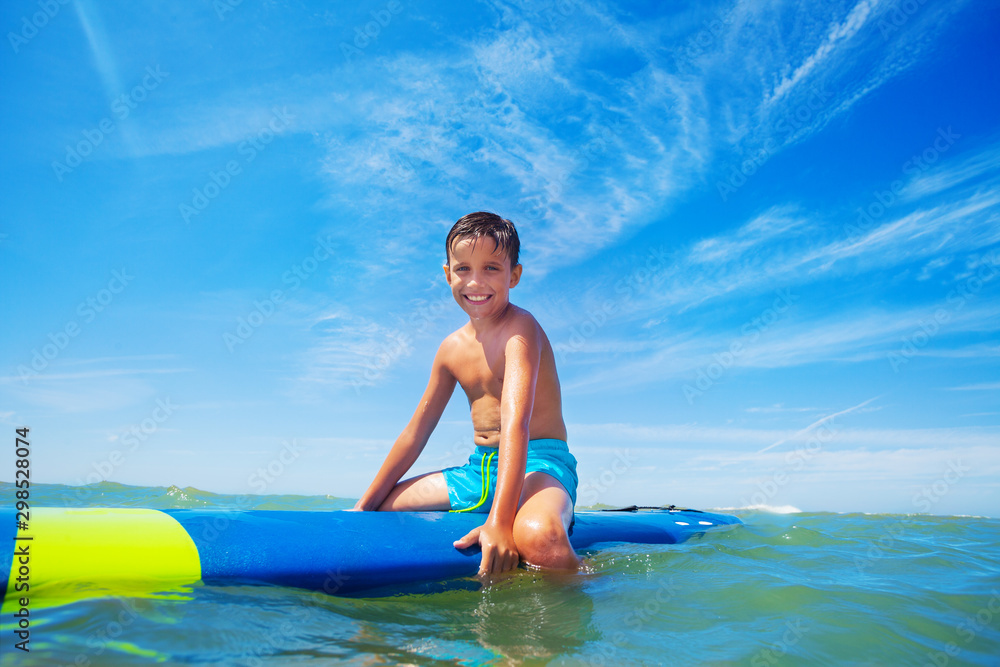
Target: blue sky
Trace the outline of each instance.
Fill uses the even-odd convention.
[[[519,3],[360,3],[350,8],[303,2],[17,2],[0,8],[2,80],[0,274],[5,324],[0,335],[0,423],[31,428],[33,480],[74,485],[104,479],[128,484],[192,486],[214,492],[360,495],[416,405],[438,342],[463,322],[442,278],[443,238],[453,221],[472,210],[496,210],[520,229],[524,275],[511,300],[535,313],[556,348],[571,448],[580,460],[580,504],[673,503],[697,507],[791,506],[807,510],[995,514],[1000,502],[1000,153],[999,8],[991,2],[859,2]],[[456,394],[414,472],[459,464],[472,445],[467,402]],[[3,447],[0,480],[13,479],[13,447]]]

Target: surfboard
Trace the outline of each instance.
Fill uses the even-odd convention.
[[[211,584],[277,584],[343,595],[475,575],[480,562],[479,549],[457,550],[451,544],[484,521],[485,515],[443,512],[388,512],[101,508],[32,508],[26,530],[10,507],[0,510],[0,576],[6,575],[5,598],[45,595],[46,591],[89,590],[107,592],[182,586],[200,582]],[[574,549],[582,550],[609,543],[676,544],[706,532],[742,523],[736,516],[672,509],[577,512],[570,537]]]

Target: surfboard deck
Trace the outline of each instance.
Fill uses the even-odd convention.
[[[14,509],[0,509],[0,576],[6,573],[6,597],[23,595],[27,583],[34,594],[43,594],[46,588],[93,585],[105,589],[132,584],[183,585],[200,581],[211,584],[264,583],[318,590],[330,594],[355,594],[367,590],[475,575],[481,560],[478,548],[459,551],[451,543],[485,521],[486,515],[443,512],[382,512],[105,508],[31,508],[27,531],[18,529]],[[607,543],[677,544],[707,531],[741,523],[737,517],[693,510],[577,511],[570,538],[574,549],[580,550]]]

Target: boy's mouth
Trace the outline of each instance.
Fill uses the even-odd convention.
[[[491,295],[463,295],[465,299],[475,304],[482,304],[486,302],[493,297]]]

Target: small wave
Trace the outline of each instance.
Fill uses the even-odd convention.
[[[724,512],[731,511],[755,511],[776,514],[795,514],[802,513],[802,509],[789,505],[785,505],[773,506],[761,504],[756,504],[739,507],[723,508],[718,508],[718,511]]]

